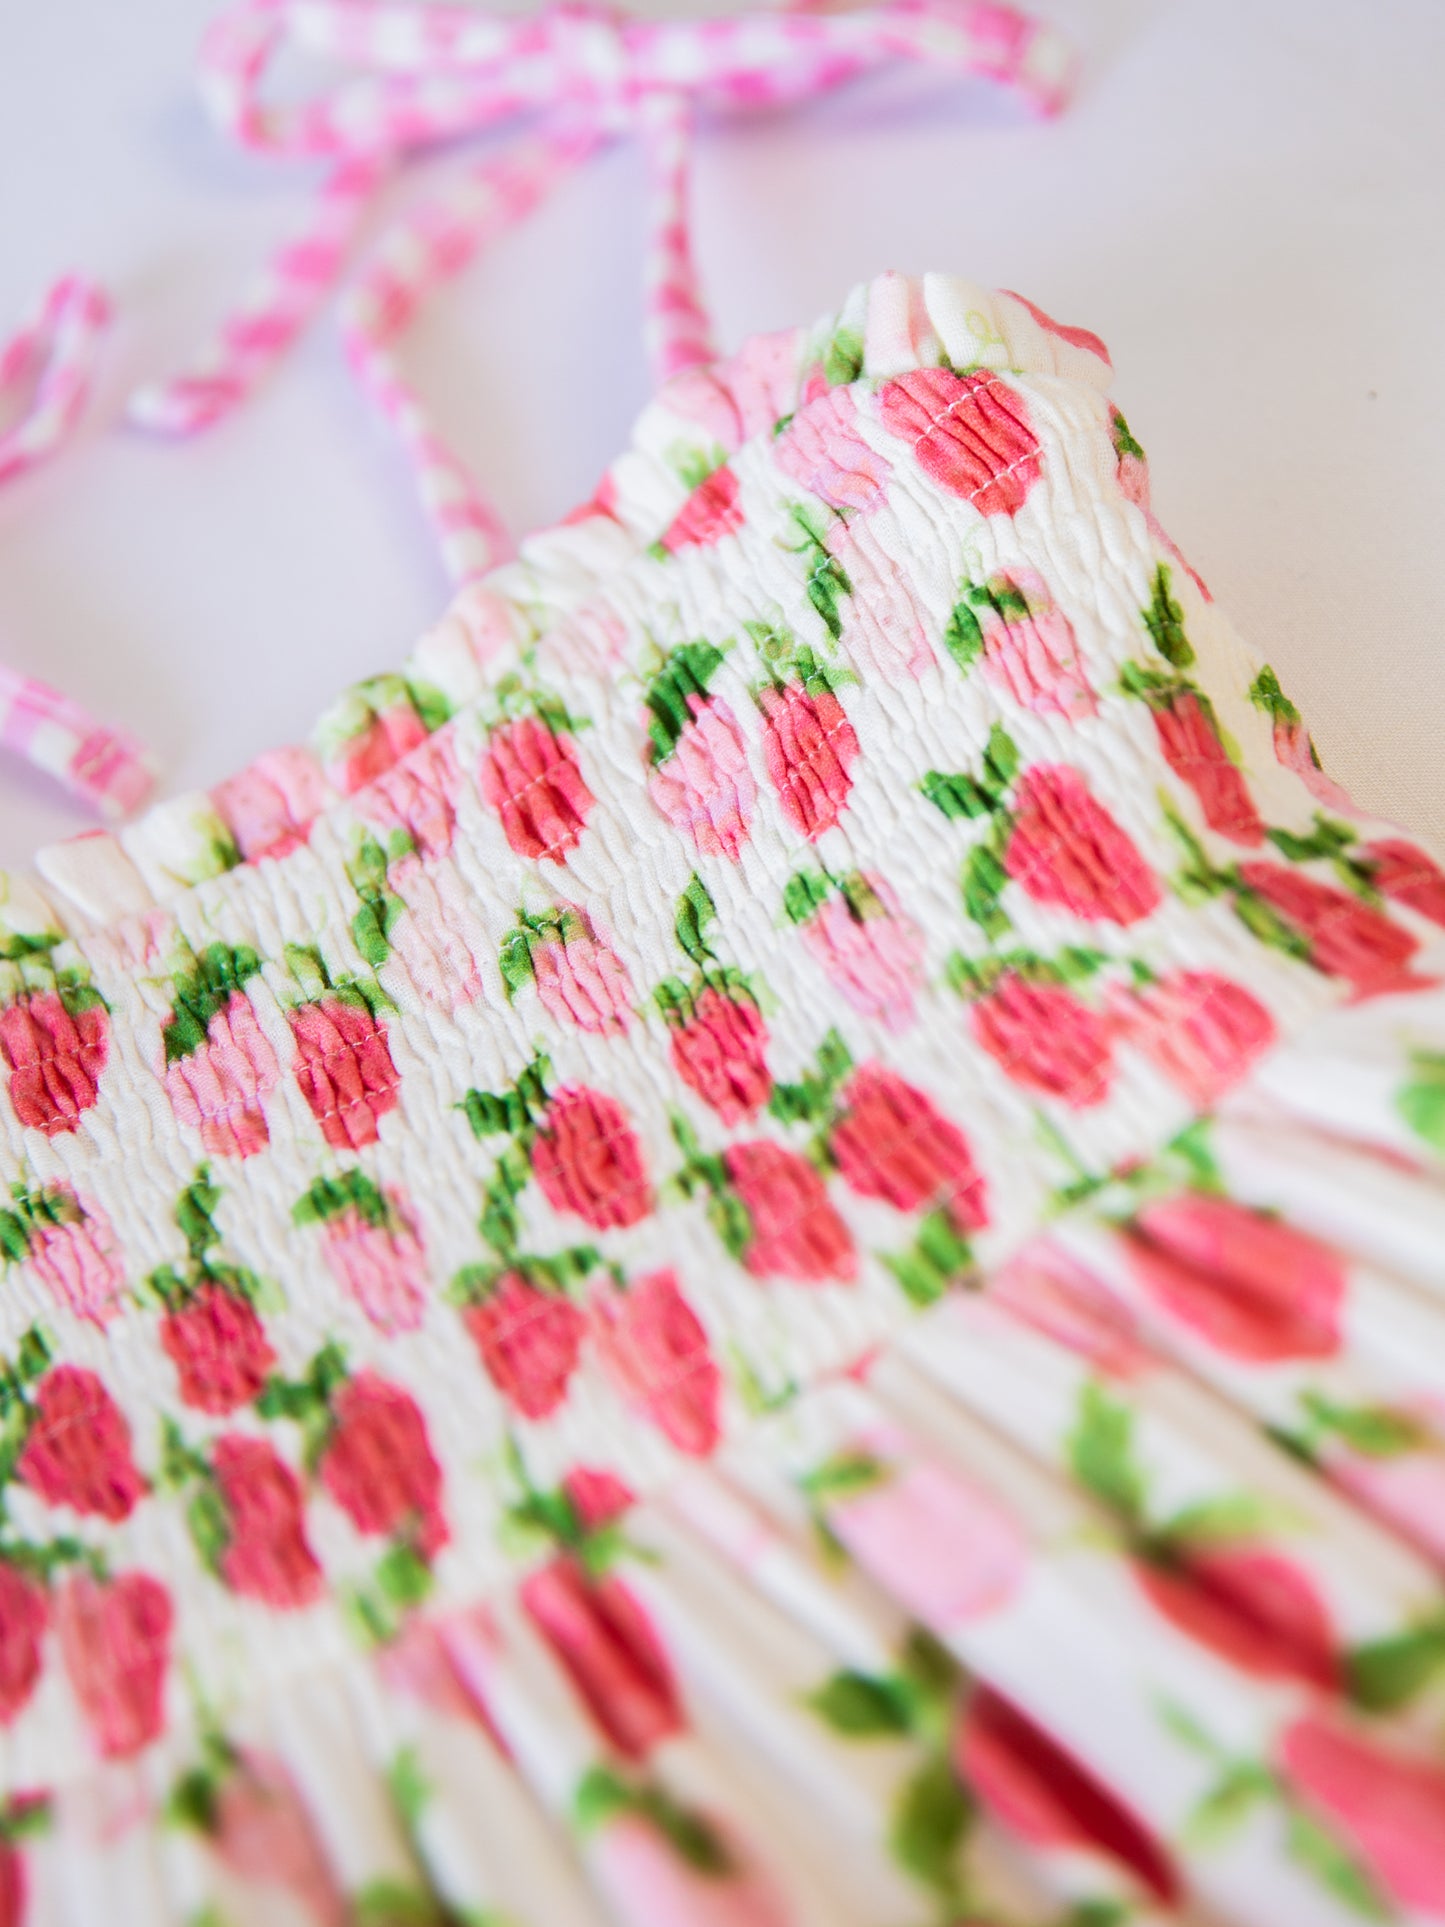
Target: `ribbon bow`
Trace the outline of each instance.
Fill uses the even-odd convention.
[[[1063,42],[1029,16],[986,0],[895,0],[842,12],[804,1],[777,10],[690,20],[645,20],[587,4],[558,4],[531,18],[500,18],[453,4],[376,4],[371,0],[243,0],[214,23],[201,49],[202,90],[217,121],[247,150],[331,163],[311,213],[189,368],[132,396],[126,418],[143,429],[182,437],[213,425],[247,397],[342,277],[363,218],[410,153],[531,117],[540,123],[510,150],[487,154],[400,218],[346,289],[339,314],[347,357],[363,388],[400,438],[453,578],[461,584],[491,569],[510,549],[502,520],[433,425],[397,363],[393,345],[430,291],[458,272],[493,236],[531,211],[568,171],[615,137],[636,131],[647,154],[649,240],[645,271],[646,341],[658,381],[714,357],[690,249],[687,184],[693,116],[782,106],[823,92],[899,58],[1006,85],[1042,114],[1057,112],[1067,95],[1073,62]],[[63,421],[52,408],[41,444],[57,446],[81,405],[95,330],[61,340],[42,388],[71,396]],[[288,47],[351,70],[298,104],[270,105],[263,94],[273,60]],[[34,755],[15,689],[0,678],[0,740]],[[129,805],[135,783],[100,785],[100,801]]]

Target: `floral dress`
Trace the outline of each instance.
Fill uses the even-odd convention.
[[[947,278],[881,277],[816,328],[779,333],[667,384],[591,501],[458,601],[400,670],[351,690],[314,737],[120,832],[48,849],[0,901],[0,1478],[0,1922],[5,1927],[1106,1927],[1167,1921],[1293,1927],[1445,1921],[1445,874],[1330,783],[1276,674],[1247,653],[1151,512],[1144,452],[1112,403],[1104,346],[1020,299]]]

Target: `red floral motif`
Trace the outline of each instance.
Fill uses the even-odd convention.
[[[41,1671],[41,1647],[49,1616],[47,1595],[34,1579],[8,1560],[0,1560],[0,1726],[8,1725],[26,1705]]]
[[[620,1478],[605,1468],[578,1466],[569,1471],[563,1481],[563,1489],[584,1532],[590,1533],[622,1516],[635,1502],[635,1494]]]
[[[1232,1358],[1261,1363],[1331,1356],[1339,1349],[1347,1281],[1344,1263],[1329,1247],[1279,1220],[1261,1215],[1223,1196],[1189,1193],[1147,1205],[1137,1216],[1126,1244],[1134,1271],[1149,1296],[1214,1349]]]
[[[1407,968],[1419,947],[1417,939],[1382,913],[1346,891],[1301,874],[1299,870],[1267,861],[1252,861],[1240,865],[1239,876],[1250,891],[1270,905],[1307,944],[1311,963],[1322,972],[1349,982],[1361,998],[1416,985]]]
[[[24,1927],[29,1890],[24,1857],[10,1838],[0,1836],[0,1927]]]
[[[580,1086],[559,1090],[548,1104],[545,1125],[532,1143],[532,1167],[543,1192],[555,1210],[577,1214],[596,1230],[634,1225],[652,1212],[654,1200],[640,1143],[622,1106],[608,1095]]]
[[[853,1076],[842,1094],[843,1111],[830,1135],[829,1148],[847,1185],[860,1195],[882,1200],[904,1212],[943,1208],[961,1236],[980,1229],[988,1222],[986,1187],[963,1134],[924,1093],[880,1065],[866,1065]]]
[[[758,788],[749,764],[746,741],[734,711],[724,699],[690,692],[686,698],[692,719],[683,726],[666,757],[653,763],[648,779],[649,796],[672,826],[689,834],[702,855],[722,854],[735,863],[747,841]]]
[[[160,1324],[160,1344],[176,1366],[181,1400],[187,1406],[214,1416],[225,1415],[254,1400],[277,1360],[262,1322],[249,1300],[216,1280],[204,1279],[185,1303],[166,1313]]]
[[[950,630],[955,658],[965,663],[976,647],[980,651],[984,676],[1025,708],[1037,714],[1058,714],[1073,722],[1096,715],[1098,704],[1082,661],[1073,627],[1064,611],[1057,607],[1047,582],[1033,569],[1016,568],[993,577],[980,589],[971,589],[955,610]]]
[[[523,1580],[519,1595],[526,1612],[558,1658],[608,1743],[627,1760],[642,1761],[661,1742],[684,1731],[685,1722],[668,1658],[643,1609],[630,1591],[614,1576],[589,1577],[572,1557],[564,1555],[549,1562]]]
[[[691,1015],[671,1032],[671,1057],[678,1074],[729,1127],[757,1114],[771,1095],[772,1083],[766,1060],[768,1029],[756,1003],[748,996],[732,997],[708,984],[691,1000]]]
[[[853,1008],[894,1034],[908,1029],[915,1020],[915,997],[926,981],[926,936],[919,923],[905,912],[893,887],[876,873],[852,873],[837,891],[811,909],[801,927],[802,941],[837,991]]]
[[[1135,1560],[1135,1578],[1156,1609],[1174,1625],[1245,1672],[1265,1679],[1299,1679],[1329,1692],[1340,1689],[1341,1673],[1334,1632],[1324,1602],[1307,1574],[1278,1554],[1259,1549],[1188,1550],[1173,1561]]]
[[[166,1088],[179,1123],[199,1130],[205,1149],[213,1155],[244,1158],[262,1150],[270,1138],[262,1103],[281,1076],[275,1051],[256,1020],[255,1011],[246,993],[238,988],[210,1018],[204,1041],[195,1049],[169,1063],[165,1075]]]
[[[1322,1712],[1313,1712],[1295,1720],[1284,1731],[1275,1750],[1279,1769],[1298,1796],[1355,1849],[1386,1893],[1402,1907],[1434,1918],[1445,1912],[1445,1771],[1434,1759],[1392,1751]]]
[[[417,1329],[423,1318],[427,1295],[425,1252],[420,1231],[403,1193],[389,1186],[383,1195],[384,1217],[379,1221],[355,1206],[334,1212],[324,1220],[323,1236],[327,1265],[338,1284],[377,1329],[388,1334]]]
[[[805,1283],[855,1280],[859,1264],[851,1233],[829,1198],[823,1180],[809,1160],[770,1140],[762,1139],[730,1145],[723,1158],[726,1175],[749,1218],[749,1236],[741,1258],[748,1272],[759,1277],[779,1276]]]
[[[540,1289],[516,1271],[503,1274],[485,1300],[466,1306],[461,1314],[489,1378],[514,1409],[527,1419],[544,1419],[562,1403],[578,1360],[586,1323],[580,1310],[562,1293]]]
[[[1101,1103],[1108,1095],[1114,1069],[1109,1028],[1104,1020],[1062,985],[1028,980],[1011,971],[1003,972],[992,991],[975,1002],[969,1015],[973,1032],[981,1047],[1021,1086],[1053,1096],[1077,1109]]]
[[[333,1430],[320,1462],[321,1483],[334,1501],[346,1512],[359,1532],[370,1535],[406,1535],[429,1560],[450,1537],[441,1506],[442,1472],[431,1450],[422,1413],[411,1395],[368,1369],[349,1379],[332,1400]]]
[[[1095,1850],[1131,1873],[1152,1897],[1167,1907],[1181,1899],[1181,1883],[1163,1845],[1111,1789],[1010,1702],[987,1686],[975,1690],[954,1739],[953,1756],[957,1770],[992,1819],[1031,1847]]]
[[[216,1559],[220,1575],[233,1591],[281,1610],[303,1607],[321,1596],[324,1576],[305,1536],[303,1493],[295,1475],[266,1440],[225,1433],[215,1440],[210,1457],[216,1485],[226,1517],[227,1540]]]
[[[694,488],[683,506],[659,538],[658,546],[668,554],[685,548],[711,545],[742,527],[744,517],[738,504],[739,486],[737,475],[728,466],[716,469]]]
[[[218,1859],[241,1880],[262,1887],[280,1887],[300,1901],[306,1920],[316,1927],[344,1927],[350,1911],[305,1804],[281,1762],[248,1748],[236,1752],[215,1788],[205,1834]]]
[[[1038,1330],[1086,1360],[1107,1377],[1124,1380],[1149,1370],[1157,1361],[1144,1342],[1134,1315],[1095,1274],[1084,1267],[1066,1250],[1047,1239],[1034,1239],[1007,1265],[990,1276],[987,1302]]]
[[[1037,902],[1063,909],[1076,916],[1130,925],[1151,914],[1162,899],[1158,883],[1133,841],[1089,790],[1080,772],[1067,765],[1035,765],[1020,777],[1016,787],[1013,825],[1004,858],[1005,871]]]
[[[33,1416],[17,1468],[20,1478],[51,1505],[62,1505],[115,1522],[128,1516],[147,1487],[132,1459],[130,1425],[95,1372],[64,1363],[45,1373],[35,1387]]]
[[[169,1662],[174,1613],[166,1587],[146,1573],[132,1572],[101,1580],[82,1567],[65,1579],[57,1593],[55,1617],[64,1667],[96,1747],[107,1758],[129,1758],[159,1736],[163,1725],[164,1688]]]
[[[1193,690],[1175,691],[1164,700],[1150,705],[1159,743],[1170,769],[1194,792],[1208,826],[1232,842],[1256,848],[1264,841],[1264,828],[1242,774],[1226,750],[1209,709]]]
[[[0,1009],[0,1054],[8,1068],[11,1103],[19,1123],[51,1137],[77,1130],[80,1116],[97,1103],[100,1078],[108,1059],[109,1017],[101,1001],[85,1002],[72,1014],[58,993],[34,991]]]
[[[674,1271],[664,1269],[633,1280],[625,1289],[606,1287],[593,1296],[590,1307],[602,1362],[624,1398],[644,1416],[682,1453],[707,1457],[720,1441],[721,1375],[709,1349],[708,1334],[684,1297]]]
[[[445,855],[451,848],[456,823],[455,800],[461,782],[453,731],[442,731],[430,738],[426,749],[405,758],[369,788],[357,805],[366,819],[384,829],[404,831],[419,858],[428,859]]]
[[[1143,989],[1120,994],[1110,1010],[1120,1032],[1199,1108],[1211,1108],[1242,1078],[1276,1039],[1276,1026],[1267,1008],[1245,987],[1215,972],[1180,970],[1160,978]]]
[[[1445,873],[1428,855],[1403,839],[1389,838],[1364,844],[1358,854],[1369,864],[1371,883],[1382,893],[1438,925],[1445,926]]]
[[[911,444],[922,468],[941,488],[972,503],[982,515],[1016,514],[1041,474],[1042,452],[1022,397],[991,373],[960,377],[941,367],[914,369],[885,385],[879,397],[880,416],[887,430]]]
[[[857,736],[837,696],[819,679],[815,679],[811,689],[799,683],[764,686],[757,699],[764,718],[763,750],[766,767],[788,820],[809,840],[815,840],[837,823],[852,786],[851,767],[860,752]]]
[[[303,1004],[289,1012],[289,1022],[298,1047],[297,1083],[328,1145],[335,1150],[358,1150],[377,1141],[379,1120],[398,1102],[399,1077],[390,1054],[386,1029],[361,999],[328,994],[317,1001]]]
[[[383,711],[372,710],[364,726],[345,740],[336,756],[327,760],[326,774],[338,790],[348,796],[368,785],[426,740],[428,730],[404,686]]]
[[[483,795],[499,816],[509,847],[524,859],[544,858],[560,864],[578,843],[594,800],[581,772],[572,738],[554,731],[540,716],[526,715],[492,731],[479,776]]]

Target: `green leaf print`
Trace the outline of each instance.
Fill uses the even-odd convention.
[[[1295,1861],[1321,1881],[1338,1900],[1363,1919],[1374,1921],[1390,1921],[1397,1918],[1395,1911],[1385,1900],[1364,1868],[1318,1823],[1297,1808],[1290,1808],[1286,1826],[1286,1849]]]
[[[231,947],[217,942],[206,947],[194,957],[192,970],[177,978],[172,1016],[162,1032],[166,1067],[196,1051],[205,1041],[211,1019],[247,981],[261,970],[261,960],[255,951],[246,946]]]
[[[1409,1704],[1431,1683],[1445,1665],[1445,1619],[1439,1618],[1406,1632],[1354,1647],[1346,1655],[1346,1675],[1349,1694],[1355,1703],[1372,1712],[1388,1712]]]
[[[955,1775],[946,1754],[928,1758],[904,1786],[898,1798],[890,1830],[890,1847],[899,1864],[925,1887],[951,1900],[959,1891],[958,1856],[975,1814],[971,1799]]]
[[[1269,1770],[1257,1762],[1245,1760],[1229,1763],[1218,1779],[1194,1806],[1183,1825],[1182,1836],[1186,1844],[1198,1850],[1223,1844],[1262,1802],[1274,1799],[1278,1791],[1277,1783]]]
[[[1142,613],[1144,623],[1159,654],[1176,669],[1183,669],[1193,664],[1196,655],[1185,633],[1183,610],[1170,594],[1170,569],[1161,563],[1156,569],[1153,579],[1150,606]]]
[[[1425,1051],[1412,1052],[1411,1065],[1415,1076],[1396,1093],[1396,1108],[1408,1128],[1435,1152],[1445,1156],[1445,1054]]]
[[[943,639],[945,647],[960,670],[966,673],[973,667],[983,649],[983,632],[977,616],[967,599],[960,599],[954,606],[944,630]]]
[[[694,706],[707,700],[709,680],[724,659],[722,650],[702,639],[680,644],[668,654],[661,669],[645,690],[644,703],[649,715],[649,760],[656,765],[670,756],[683,732],[694,716]]]
[[[717,917],[715,901],[700,877],[694,873],[679,897],[674,927],[677,944],[695,965],[704,970],[717,959],[706,936]]]
[[[421,1766],[415,1746],[405,1745],[394,1755],[387,1773],[387,1780],[392,1799],[409,1834],[414,1833],[433,1790]]]
[[[1010,920],[1000,907],[1000,898],[1009,879],[1001,858],[991,840],[974,847],[967,857],[962,876],[961,891],[966,914],[989,937],[996,938],[1007,933],[1011,927]]]
[[[1298,725],[1302,720],[1300,711],[1285,694],[1272,667],[1265,665],[1247,691],[1248,698],[1253,705],[1267,714],[1274,720],[1289,725]]]
[[[1113,444],[1118,457],[1132,456],[1141,461],[1147,460],[1144,449],[1132,433],[1123,414],[1115,408],[1113,412]]]
[[[899,1681],[849,1670],[836,1673],[805,1700],[832,1730],[848,1737],[870,1737],[909,1734],[912,1724],[910,1696]]]
[[[1302,1444],[1311,1451],[1319,1434],[1331,1434],[1357,1453],[1374,1458],[1391,1458],[1431,1443],[1429,1431],[1412,1415],[1384,1406],[1345,1406],[1317,1392],[1306,1389],[1299,1401],[1308,1423]]]
[[[1095,1380],[1082,1387],[1075,1427],[1065,1440],[1074,1477],[1107,1507],[1132,1526],[1142,1519],[1145,1497],[1145,1479],[1134,1453],[1133,1413]]]
[[[977,780],[964,773],[945,773],[930,769],[917,785],[925,798],[946,817],[955,820],[961,818],[976,819],[991,815],[997,806],[997,797]]]
[[[824,351],[822,362],[824,377],[830,386],[846,385],[858,379],[862,372],[864,363],[864,342],[861,334],[852,328],[840,327],[830,339]]]

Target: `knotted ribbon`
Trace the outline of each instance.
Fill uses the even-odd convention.
[[[898,0],[841,12],[810,5],[692,20],[644,20],[592,5],[559,4],[534,17],[494,17],[465,6],[376,4],[371,0],[243,0],[215,22],[201,49],[202,90],[220,126],[249,151],[329,163],[315,206],[190,368],[133,396],[127,420],[148,431],[184,437],[220,421],[253,390],[344,275],[360,230],[377,197],[411,154],[529,118],[537,123],[517,146],[481,158],[397,219],[345,290],[339,314],[346,355],[363,389],[400,439],[453,579],[461,584],[491,569],[510,549],[502,518],[432,423],[396,360],[395,343],[426,298],[601,145],[632,132],[645,143],[650,234],[644,276],[648,357],[659,382],[714,355],[690,247],[687,183],[695,115],[754,111],[809,99],[884,64],[903,59],[1004,84],[1045,115],[1064,104],[1073,65],[1064,44],[1031,17],[987,0]],[[94,726],[47,691],[91,760],[61,755],[55,729],[44,740],[24,719],[35,685],[0,677],[0,741],[40,759],[105,806],[131,807],[140,765],[125,760],[135,746],[115,737],[121,759],[96,781]],[[26,462],[58,445],[80,409],[97,331],[62,327],[64,301],[31,418],[0,444],[0,481],[12,444]],[[267,103],[271,65],[288,47],[350,70],[298,104]],[[34,330],[0,353],[0,390],[35,347]]]

